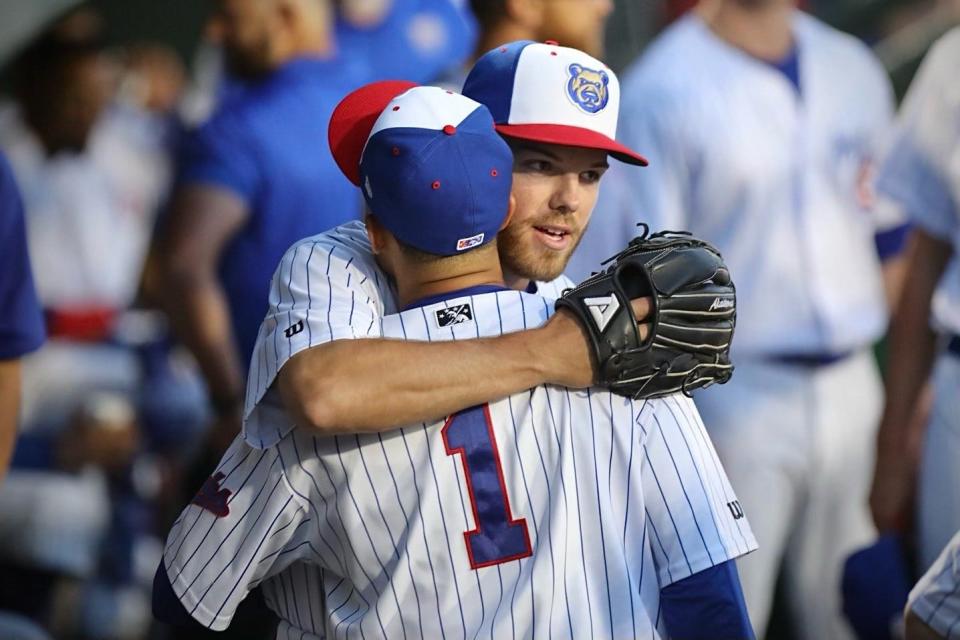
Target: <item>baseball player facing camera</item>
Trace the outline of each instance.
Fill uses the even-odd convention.
[[[445,419],[413,423],[386,433],[331,435],[287,427],[288,417],[275,422],[272,434],[261,421],[260,443],[238,436],[207,483],[171,530],[155,587],[155,612],[167,621],[224,629],[249,588],[261,584],[268,604],[280,619],[277,638],[346,636],[403,637],[597,637],[753,638],[732,560],[757,546],[691,400],[680,394],[638,401],[596,389],[574,391],[552,386],[537,387],[454,413]],[[331,145],[341,167],[360,186],[369,209],[366,234],[381,271],[365,273],[333,262],[323,234],[297,244],[292,261],[317,259],[356,278],[390,277],[399,310],[375,320],[384,339],[451,343],[458,347],[544,323],[554,310],[551,300],[506,287],[497,235],[518,209],[511,188],[512,150],[495,132],[489,109],[471,99],[436,88],[377,83],[347,96],[330,121]],[[330,306],[280,327],[290,337],[317,330],[314,318],[339,312]]]

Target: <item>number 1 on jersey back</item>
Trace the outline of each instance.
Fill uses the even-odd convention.
[[[488,405],[474,407],[453,415],[446,422],[441,432],[448,455],[460,455],[476,528],[464,533],[467,551],[473,570],[531,556],[532,550],[526,520],[522,518],[514,519],[506,490],[502,466]]]

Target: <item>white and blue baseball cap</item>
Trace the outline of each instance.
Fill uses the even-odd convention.
[[[434,255],[454,255],[494,240],[509,210],[513,157],[510,148],[497,133],[492,116],[485,106],[460,94],[434,87],[411,87],[407,83],[383,82],[370,84],[348,95],[335,109],[328,130],[331,149],[340,169],[359,186],[374,217],[403,243]]]
[[[487,106],[493,116],[498,132],[508,137],[553,144],[600,149],[621,161],[645,167],[648,163],[644,157],[615,140],[620,102],[620,88],[616,74],[600,61],[576,49],[560,46],[553,42],[516,41],[489,51],[478,60],[465,81],[462,94]]]

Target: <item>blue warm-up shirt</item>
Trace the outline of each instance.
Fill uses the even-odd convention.
[[[189,135],[182,150],[178,185],[209,184],[231,191],[247,203],[249,217],[243,228],[227,245],[218,270],[228,301],[237,345],[244,362],[250,357],[260,324],[266,312],[270,279],[286,249],[296,241],[359,217],[361,201],[359,193],[336,167],[327,143],[327,125],[334,107],[347,93],[366,81],[353,66],[340,65],[334,60],[303,58],[291,61],[264,80],[240,87],[230,93],[210,120]]]
[[[45,335],[45,326],[34,286],[27,248],[23,206],[11,169],[5,157],[0,153],[0,360],[17,358],[38,348],[43,342]]]

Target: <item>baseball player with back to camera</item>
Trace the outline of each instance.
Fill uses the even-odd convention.
[[[696,9],[663,32],[624,76],[621,142],[643,145],[651,160],[651,168],[634,176],[612,168],[595,219],[570,267],[576,275],[578,261],[596,259],[631,227],[637,212],[655,228],[685,228],[717,246],[738,278],[738,338],[733,353],[738,372],[729,385],[695,394],[696,402],[762,546],[739,564],[745,596],[758,634],[765,630],[781,567],[799,638],[840,640],[851,636],[839,602],[843,560],[876,536],[867,505],[874,435],[882,404],[882,386],[871,347],[883,334],[902,271],[902,248],[907,228],[895,208],[871,202],[869,180],[892,120],[893,95],[886,73],[864,44],[799,11],[792,0],[702,0]]]
[[[225,629],[236,606],[252,586],[261,583],[268,603],[281,619],[277,637],[462,637],[753,638],[732,559],[756,548],[754,539],[690,399],[679,392],[648,400],[633,400],[595,389],[578,392],[541,386],[437,420],[409,425],[386,434],[327,436],[296,428],[259,448],[238,437],[204,488],[173,526],[157,581],[154,606],[169,620],[192,620],[215,629]],[[457,341],[492,336],[543,323],[551,315],[551,300],[505,288],[495,237],[511,213],[511,150],[495,131],[489,110],[471,99],[433,87],[406,88],[379,83],[350,94],[331,120],[331,142],[345,166],[359,158],[359,180],[368,206],[367,229],[378,263],[394,280],[400,312],[378,319],[384,337],[425,341]],[[623,275],[617,313],[635,326],[626,295],[631,277]],[[355,116],[363,110],[378,116],[373,126]],[[319,236],[300,243],[305,250],[318,249]]]
[[[891,325],[887,399],[878,437],[878,454],[870,505],[879,529],[902,532],[911,523],[915,492],[919,571],[928,571],[911,594],[908,609],[908,638],[960,638],[960,541],[954,536],[960,528],[960,404],[956,391],[960,386],[960,264],[956,258],[960,249],[960,156],[957,151],[960,138],[960,94],[956,89],[955,74],[960,57],[960,29],[952,30],[934,45],[917,74],[904,101],[891,147],[877,178],[878,194],[901,205],[914,224],[903,293]],[[932,381],[933,403],[926,424],[912,420],[926,382]],[[915,424],[921,428],[920,434],[910,427]]]

